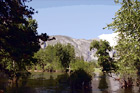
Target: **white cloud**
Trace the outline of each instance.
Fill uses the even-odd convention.
[[[117,44],[117,40],[116,36],[119,35],[117,33],[114,33],[110,34],[104,34],[97,36],[100,38],[98,39],[107,40],[110,44],[112,46],[118,45]]]

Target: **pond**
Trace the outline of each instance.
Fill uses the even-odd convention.
[[[38,72],[34,72],[27,80],[25,80],[21,83],[20,83],[18,87],[13,86],[9,86],[6,79],[1,78],[0,81],[0,90],[4,90],[4,93],[138,93],[140,92],[139,87],[134,86],[136,87],[125,89],[121,88],[121,87],[118,81],[116,81],[112,78],[102,74],[96,73],[93,78],[91,82],[91,88],[86,90],[82,89],[78,89],[72,90],[69,85],[68,82],[68,80],[69,74],[59,73]]]

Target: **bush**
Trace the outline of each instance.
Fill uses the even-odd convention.
[[[71,70],[75,71],[81,69],[82,69],[88,73],[90,73],[94,71],[94,65],[90,63],[86,62],[82,60],[75,60],[77,61],[73,62],[70,64]]]

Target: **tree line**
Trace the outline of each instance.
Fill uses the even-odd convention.
[[[94,64],[90,63],[84,61],[83,57],[76,57],[75,55],[75,51],[74,47],[70,44],[63,45],[63,44],[58,43],[54,45],[48,45],[45,49],[41,49],[37,52],[34,54],[34,58],[38,59],[36,60],[36,64],[29,68],[29,69],[36,70],[40,70],[44,71],[53,72],[62,71],[60,72],[74,71],[80,69],[80,68],[86,70],[84,71],[92,72],[94,68]]]

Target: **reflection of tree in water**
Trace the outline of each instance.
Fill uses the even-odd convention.
[[[60,85],[61,84],[64,83],[64,84],[68,82],[69,75],[66,73],[65,74],[59,75],[58,75],[56,79]]]
[[[87,91],[87,88],[89,88],[90,82],[91,78],[91,76],[87,74],[84,70],[79,70],[77,71],[72,73],[72,76],[66,73],[61,75],[58,75],[56,79],[55,77],[54,79],[53,74],[51,74],[49,79],[46,79],[42,73],[38,75],[42,75],[41,76],[35,79],[28,79],[23,82],[22,82],[21,86],[20,86],[17,88],[11,88],[6,91],[12,91],[12,93],[39,93],[41,93],[37,91],[41,91],[45,93],[61,93],[63,92],[68,93],[66,92],[75,93],[90,93],[90,90],[89,89]],[[69,88],[71,87],[70,84],[70,80],[73,87],[74,86],[75,86],[75,90],[73,91]],[[77,88],[80,87],[79,92],[77,92]],[[83,89],[80,88],[85,88]],[[84,87],[81,87],[82,86]]]
[[[101,79],[100,79],[98,88],[102,91],[105,91],[103,92],[108,93],[105,89],[109,88],[108,87],[108,84],[106,80],[106,75],[104,73],[101,77]]]
[[[138,92],[140,93],[140,73],[138,73],[137,79],[136,83],[139,88]]]
[[[127,88],[125,88],[124,91],[124,93],[134,93],[133,90],[133,88],[131,87]]]
[[[82,69],[81,69],[74,71],[70,76],[70,86],[72,90],[72,92],[74,92],[80,90],[82,93],[84,91],[84,92],[88,93],[86,92],[90,91],[91,87],[91,82],[92,76],[88,73]],[[84,90],[82,92],[81,90],[81,89]]]
[[[51,74],[50,77],[47,81],[46,79],[47,87],[51,88],[57,85],[57,83],[53,76]]]

